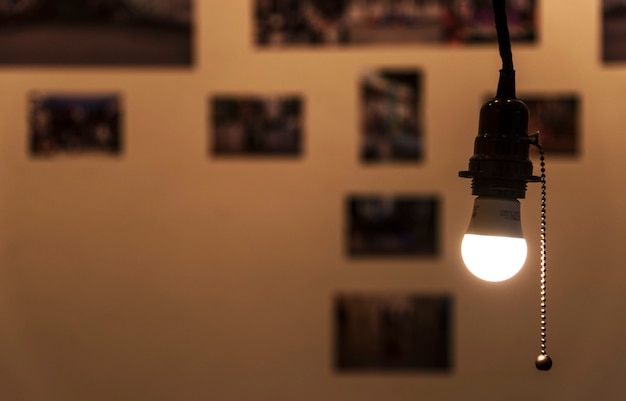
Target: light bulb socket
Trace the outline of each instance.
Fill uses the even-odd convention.
[[[533,139],[528,134],[529,109],[520,99],[495,96],[481,107],[478,131],[474,144],[474,155],[469,159],[469,170],[459,172],[459,177],[472,178],[472,195],[502,198],[524,198],[527,182],[538,182],[541,178],[532,174],[533,167],[529,157],[529,149]]]

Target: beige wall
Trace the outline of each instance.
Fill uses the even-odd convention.
[[[519,92],[579,93],[582,98],[582,154],[577,160],[548,160],[549,300],[549,351],[556,364],[550,373],[537,372],[532,365],[538,349],[538,251],[531,254],[524,270],[514,279],[501,284],[480,283],[461,266],[459,246],[473,204],[468,181],[457,178],[470,156],[482,97],[495,89],[499,59],[495,48],[402,47],[258,52],[252,45],[249,1],[201,0],[198,11],[197,65],[191,70],[2,68],[0,77],[0,398],[7,401],[268,400],[521,400],[615,401],[626,395],[625,231],[626,65],[605,67],[599,62],[599,2],[587,0],[541,0],[541,41],[537,47],[514,47]],[[417,374],[338,375],[332,369],[331,302],[334,293],[355,290],[391,290],[452,293],[455,301],[454,368],[449,375]],[[126,110],[126,148],[121,160],[95,158],[31,160],[26,153],[26,96],[31,90],[122,91]],[[419,166],[364,168],[357,160],[357,77],[365,67],[417,67],[425,72],[426,160]],[[347,192],[402,192],[439,195],[442,200],[442,255],[435,260],[351,261],[343,253],[343,204]],[[306,100],[306,154],[296,161],[215,160],[207,156],[206,100],[212,93],[302,93]],[[521,209],[530,249],[538,249],[539,186],[533,185]]]

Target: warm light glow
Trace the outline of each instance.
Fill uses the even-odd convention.
[[[521,269],[525,262],[527,254],[527,244],[525,238],[517,238],[485,235],[465,234],[461,247],[462,257],[467,268],[477,277],[487,281],[496,282],[508,279],[515,275]]]
[[[471,220],[461,246],[462,256],[466,266],[475,276],[487,281],[497,282],[511,278],[521,269],[525,262],[527,253],[527,245],[522,232],[520,217],[520,205],[517,199],[478,196],[475,201]]]

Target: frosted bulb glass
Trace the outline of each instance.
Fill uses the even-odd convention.
[[[525,262],[527,253],[527,245],[523,236],[520,218],[520,205],[518,199],[500,198],[480,196],[475,199],[473,212],[467,232],[463,239],[461,249],[462,256],[466,266],[474,275],[484,280],[495,282],[508,279],[516,274],[521,269]]]
[[[469,234],[465,234],[462,242],[461,251],[463,260],[469,271],[479,278],[487,281],[496,282],[506,280],[517,274],[524,264],[527,256],[527,244],[525,238],[518,238],[498,236]]]

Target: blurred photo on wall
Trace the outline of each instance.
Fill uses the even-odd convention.
[[[434,44],[452,44],[493,43],[497,41],[491,0],[254,0],[254,42],[261,47],[355,45],[419,43]],[[534,43],[537,37],[536,0],[510,0],[506,2],[511,41]]]
[[[401,293],[353,293],[345,292],[334,297],[335,368],[341,372],[404,371],[429,371],[447,374],[452,368],[452,299],[449,295]]]
[[[193,0],[0,0],[0,65],[51,66],[154,66],[187,67],[193,63]]]
[[[216,156],[282,156],[295,157],[301,155],[302,151],[303,129],[303,102],[300,96],[283,95],[268,96],[215,96],[210,100],[211,114],[211,129],[210,152]]]
[[[439,199],[433,196],[389,195],[352,195],[346,200],[347,251],[349,255],[355,257],[391,257],[395,256],[404,257],[432,257],[437,256],[439,249]]]
[[[77,155],[91,155],[95,154],[110,155],[117,155],[121,153],[122,145],[122,120],[121,99],[118,94],[61,94],[31,93],[29,103],[29,133],[28,137],[30,154],[34,156]]]
[[[602,60],[606,63],[622,63],[626,61],[626,1],[622,0],[602,0],[602,13],[601,28],[602,38],[601,42],[602,48]]]
[[[541,94],[535,95],[519,96],[528,107],[530,113],[529,124],[529,134],[539,133],[539,141],[543,148],[545,153],[554,155],[575,157],[580,154],[580,100],[578,95],[572,94],[555,95],[551,94]],[[537,151],[532,146],[530,150]]]
[[[361,136],[360,159],[365,164],[375,164],[395,162],[418,162],[422,160],[424,151],[423,146],[422,99],[422,76],[420,72],[414,71],[392,70],[367,70],[361,76],[359,84],[360,100],[360,132]]]

